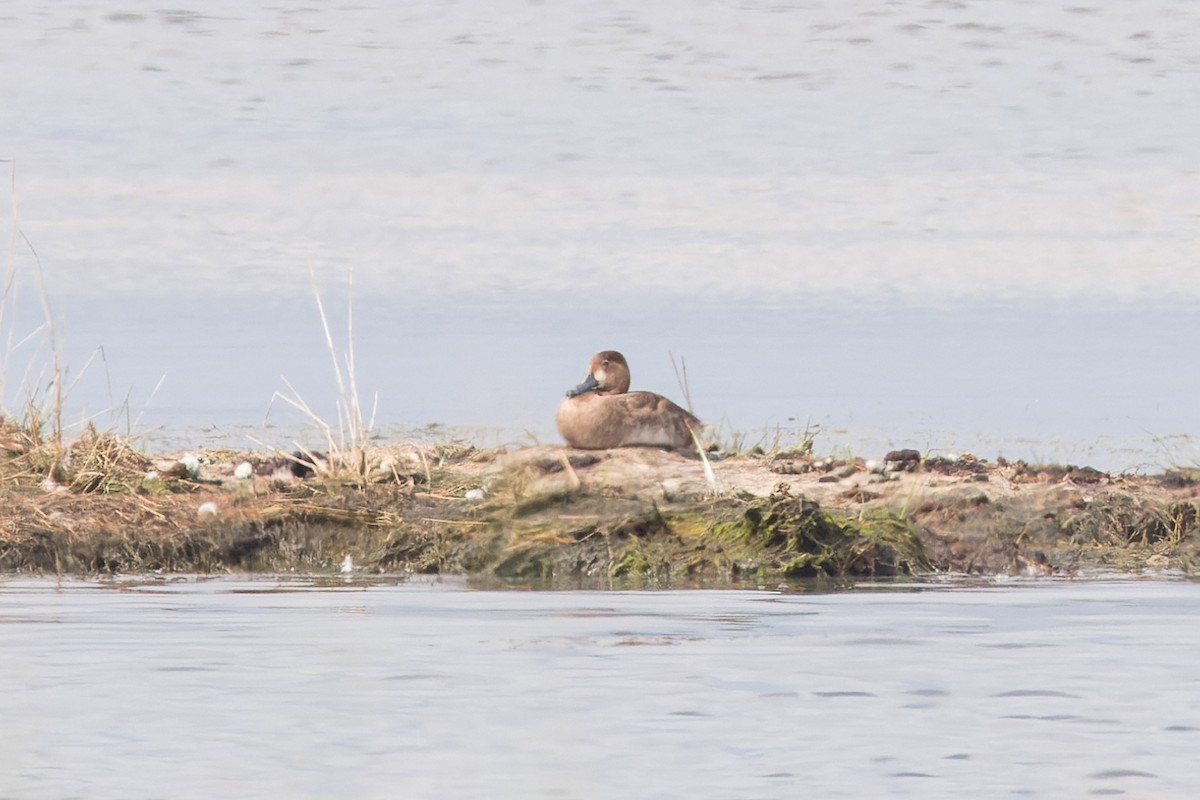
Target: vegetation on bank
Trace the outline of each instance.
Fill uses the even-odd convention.
[[[464,444],[356,449],[348,461],[325,461],[312,454],[259,454],[213,451],[191,458],[156,458],[135,450],[130,440],[90,429],[59,450],[35,431],[10,421],[0,424],[0,571],[86,574],[119,572],[338,571],[473,575],[551,584],[624,585],[767,584],[812,577],[849,578],[943,573],[1051,575],[1096,568],[1196,570],[1199,476],[1181,471],[1154,477],[1109,477],[1101,473],[962,460],[957,465],[928,459],[885,472],[856,459],[819,459],[807,451],[729,457],[714,463],[718,488],[710,487],[698,462],[673,453],[642,449],[587,453],[552,447],[483,452]]]
[[[0,512],[0,571],[93,572],[264,570],[334,570],[349,556],[358,569],[423,573],[483,574],[520,579],[641,579],[655,581],[770,579],[822,575],[890,575],[930,569],[912,526],[896,515],[876,514],[858,521],[828,513],[810,500],[782,491],[763,498],[694,495],[672,502],[606,485],[587,489],[577,478],[591,456],[565,462],[573,478],[546,490],[531,483],[558,464],[504,466],[498,452],[479,452],[468,446],[382,449],[370,456],[371,469],[323,467],[310,477],[296,478],[290,457],[249,460],[250,476],[232,477],[245,454],[213,452],[196,472],[184,461],[160,465],[119,438],[88,430],[57,463],[29,433],[7,423],[0,431],[0,491],[7,511]]]

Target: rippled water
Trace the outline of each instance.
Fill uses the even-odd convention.
[[[353,272],[360,389],[380,392],[379,421],[385,428],[443,423],[517,430],[552,439],[552,408],[595,350],[615,347],[631,358],[636,386],[679,396],[668,353],[687,356],[699,416],[741,431],[816,423],[834,433],[818,446],[975,449],[982,455],[1086,461],[1111,469],[1200,460],[1188,398],[1200,393],[1200,378],[1187,365],[1198,337],[1200,162],[1200,6],[1183,0],[1120,3],[794,2],[412,2],[325,7],[215,1],[198,5],[8,2],[1,5],[0,158],[16,160],[14,191],[0,190],[21,231],[10,247],[19,293],[0,335],[20,343],[42,318],[36,287],[43,276],[74,379],[99,346],[105,348],[69,396],[70,420],[94,414],[201,438],[196,428],[260,425],[284,374],[324,416],[332,416],[333,380],[309,290],[312,273],[340,319],[347,275]],[[23,375],[42,375],[34,337],[8,359],[2,401],[20,403]]]
[[[839,594],[779,594],[763,591],[595,592],[478,591],[451,583],[341,584],[275,578],[101,582],[5,579],[0,587],[0,797],[373,797],[504,798],[1081,797],[1106,796],[1191,798],[1200,780],[1200,684],[1195,619],[1200,610],[1200,588],[1191,583],[1136,580],[963,588],[860,588]]]

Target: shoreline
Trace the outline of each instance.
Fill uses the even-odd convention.
[[[443,575],[554,586],[777,586],[793,581],[946,576],[1082,576],[1093,572],[1190,576],[1200,572],[1200,470],[1169,470],[1157,475],[1112,475],[1089,468],[940,456],[900,450],[879,461],[818,456],[803,450],[732,455],[712,461],[711,482],[700,458],[645,447],[588,452],[559,446],[481,449],[462,443],[375,446],[297,479],[287,458],[268,452],[210,448],[189,457],[139,454],[126,441],[92,433],[72,443],[54,481],[36,468],[34,453],[5,440],[0,468],[5,511],[0,512],[0,572],[11,574],[298,573],[368,575]]]
[[[1183,466],[1200,468],[1200,445],[1188,433],[1050,436],[1011,432],[991,433],[967,429],[937,429],[814,422],[807,426],[790,419],[784,423],[734,428],[724,423],[714,428],[715,437],[733,449],[746,450],[758,446],[770,452],[797,446],[811,436],[823,452],[880,457],[896,447],[914,447],[931,456],[970,453],[993,460],[1085,464],[1113,473],[1155,473]],[[290,451],[314,437],[310,419],[269,422],[190,425],[174,419],[127,434],[145,452],[154,457],[195,451],[281,449]],[[481,449],[516,448],[561,442],[551,420],[542,426],[450,423],[376,423],[370,440],[383,448],[405,444],[431,446],[450,441],[467,442]]]

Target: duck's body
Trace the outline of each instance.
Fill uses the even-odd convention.
[[[564,440],[572,447],[584,449],[606,449],[630,446],[650,446],[676,448],[691,448],[695,446],[692,431],[699,432],[702,424],[694,415],[662,396],[646,391],[629,392],[630,377],[628,365],[624,357],[616,351],[604,351],[594,356],[589,366],[589,374],[583,383],[571,390],[560,404],[556,416],[557,427]]]

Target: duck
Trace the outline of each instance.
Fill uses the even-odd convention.
[[[696,447],[692,431],[699,433],[702,424],[696,416],[661,395],[646,391],[629,392],[630,370],[625,357],[618,351],[604,350],[592,357],[585,380],[569,391],[559,405],[556,415],[557,429],[568,446],[579,449],[607,449],[638,446],[690,449]]]

